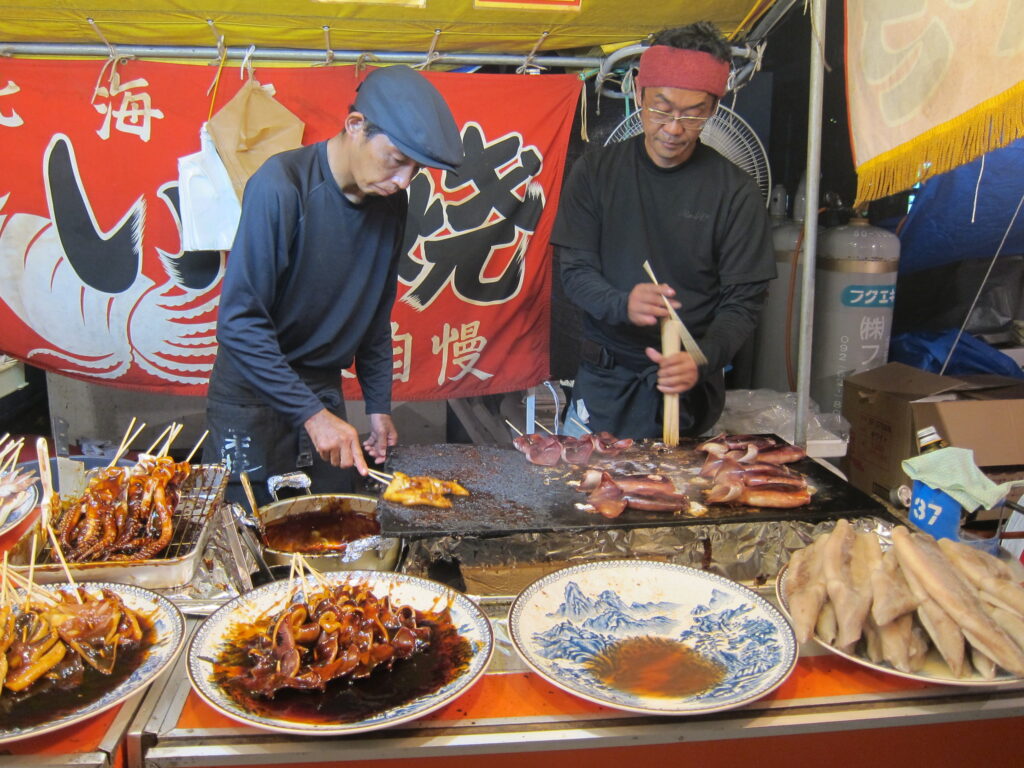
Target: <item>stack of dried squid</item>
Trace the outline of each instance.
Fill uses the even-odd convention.
[[[784,583],[784,596],[800,643],[814,637],[845,652],[862,654],[875,663],[886,662],[905,674],[922,668],[931,643],[938,651],[955,677],[969,676],[973,667],[982,678],[993,679],[998,667],[1015,676],[1024,678],[1024,573],[1004,561],[961,543],[895,527],[892,547],[883,552],[876,534],[855,531],[848,521],[840,519],[833,532],[819,537],[808,547],[793,554]]]
[[[6,700],[9,704],[49,690],[74,690],[80,686],[89,669],[107,677],[113,672],[118,656],[138,649],[144,638],[139,616],[126,606],[118,595],[105,588],[95,594],[80,588],[52,592],[36,588],[28,590],[29,598],[18,597],[8,589],[5,581],[0,607],[0,684],[15,696]]]
[[[192,471],[188,462],[175,462],[167,456],[154,456],[143,454],[133,467],[109,466],[94,475],[82,495],[61,505],[63,510],[56,528],[61,548],[68,562],[89,562],[106,560],[129,561],[149,559],[163,551],[170,542],[173,531],[173,513],[178,501],[181,487]]]

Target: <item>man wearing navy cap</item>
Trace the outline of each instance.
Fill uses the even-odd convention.
[[[373,70],[363,81],[340,132],[329,140],[272,156],[249,180],[244,191],[241,221],[227,264],[220,302],[218,328],[219,351],[209,384],[207,417],[211,434],[203,460],[226,463],[231,472],[228,497],[241,500],[236,476],[244,469],[254,482],[260,504],[268,500],[265,478],[297,469],[311,475],[314,493],[352,490],[352,466],[363,475],[367,470],[363,448],[379,463],[398,439],[391,417],[392,349],[390,320],[407,209],[406,188],[422,166],[453,170],[464,158],[459,130],[441,94],[421,74],[404,65]],[[361,444],[356,429],[346,421],[339,372],[354,362],[371,424],[371,435]]]

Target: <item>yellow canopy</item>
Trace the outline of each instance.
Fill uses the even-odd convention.
[[[222,34],[225,45],[316,49],[325,47],[324,26],[329,27],[332,50],[400,51],[427,50],[438,29],[437,52],[529,53],[547,31],[539,52],[617,45],[639,40],[655,30],[709,19],[724,33],[733,36],[746,18],[759,16],[774,0],[649,0],[641,3],[617,0],[0,0],[0,42],[98,43],[99,37],[87,20],[91,18],[104,37],[114,45],[212,46]]]

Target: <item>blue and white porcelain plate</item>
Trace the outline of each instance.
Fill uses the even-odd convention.
[[[526,588],[511,605],[508,623],[513,643],[525,662],[554,685],[588,700],[622,710],[659,715],[705,714],[738,707],[768,694],[789,677],[798,653],[792,628],[780,612],[753,591],[716,574],[662,562],[638,560],[609,560],[569,567],[543,577]],[[597,674],[600,660],[631,643],[649,642],[663,645],[679,643],[686,647],[686,654],[719,669],[718,680],[702,690],[677,695],[640,693],[611,684]]]
[[[296,735],[317,736],[342,736],[388,727],[421,717],[441,707],[468,690],[486,670],[495,646],[490,621],[479,607],[464,595],[439,582],[403,574],[377,571],[341,571],[320,574],[319,578],[331,584],[344,583],[366,584],[377,598],[389,595],[393,604],[410,606],[421,611],[439,610],[449,605],[453,624],[469,645],[470,657],[463,671],[436,691],[375,714],[345,722],[313,723],[289,718],[282,713],[252,711],[230,695],[215,678],[213,661],[222,658],[225,639],[233,636],[239,626],[250,625],[281,610],[293,588],[291,582],[284,580],[266,584],[225,604],[203,622],[192,639],[187,656],[187,669],[194,690],[210,705],[232,719],[259,728]]]
[[[99,698],[81,706],[70,707],[66,713],[30,727],[16,728],[6,727],[0,719],[0,743],[36,736],[83,721],[114,707],[145,688],[176,659],[184,646],[185,638],[185,622],[179,610],[166,598],[148,590],[130,585],[98,582],[80,585],[88,592],[94,594],[104,588],[117,594],[128,608],[141,615],[153,628],[153,641],[144,655],[141,664],[124,680]],[[67,584],[49,584],[38,588],[54,591],[67,588]]]

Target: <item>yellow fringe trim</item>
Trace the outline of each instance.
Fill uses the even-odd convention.
[[[903,144],[872,159],[857,167],[858,182],[855,209],[867,202],[911,188],[915,184],[969,162],[986,153],[1004,146],[1024,135],[1024,81],[1020,81],[1009,89],[979,104],[967,112],[927,131]]]

